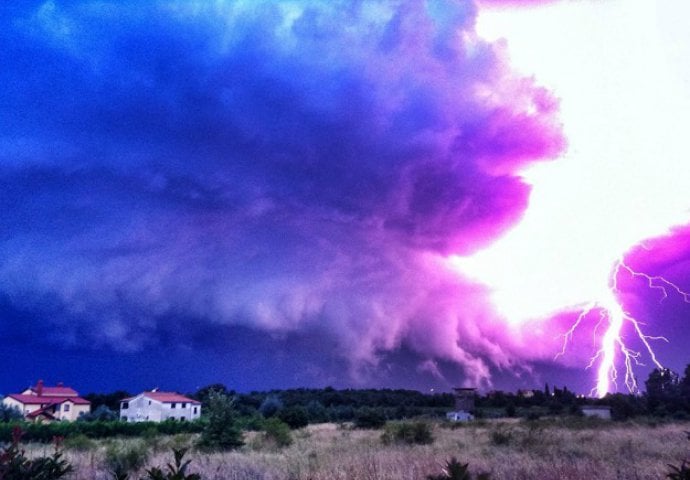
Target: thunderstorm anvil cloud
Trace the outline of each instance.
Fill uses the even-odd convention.
[[[526,206],[530,189],[516,173],[529,162],[556,157],[564,145],[554,97],[511,71],[503,45],[484,42],[475,32],[476,7],[471,1],[342,1],[100,2],[88,1],[18,2],[0,12],[0,216],[0,294],[5,311],[22,311],[3,324],[0,343],[43,334],[47,345],[138,351],[169,340],[203,349],[204,335],[185,335],[236,324],[271,335],[303,330],[332,340],[334,356],[347,358],[353,367],[375,364],[380,355],[403,348],[426,360],[420,368],[435,371],[435,359],[460,364],[471,381],[487,380],[493,368],[506,368],[539,355],[487,314],[483,292],[446,268],[441,260],[449,254],[473,252],[518,221]]]

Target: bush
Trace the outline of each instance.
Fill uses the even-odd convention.
[[[261,404],[259,408],[260,413],[266,418],[269,418],[278,414],[279,411],[283,409],[283,403],[278,396],[274,395],[268,395]]]
[[[273,417],[266,420],[264,426],[264,440],[274,444],[278,447],[286,447],[292,444],[293,441],[289,426],[278,418],[277,417]]]
[[[364,407],[358,410],[355,415],[355,428],[366,429],[381,429],[386,423],[386,419],[382,413],[377,409]]]
[[[243,435],[238,423],[234,400],[222,393],[213,391],[209,395],[209,403],[207,407],[207,423],[201,435],[199,442],[199,446],[206,449],[217,450],[226,450],[236,448],[245,444],[242,439]]]
[[[62,478],[73,470],[70,464],[62,458],[62,453],[60,450],[60,439],[54,439],[55,447],[53,455],[49,457],[40,457],[29,459],[25,456],[25,452],[21,449],[20,444],[22,436],[22,432],[19,427],[15,427],[13,431],[12,440],[9,446],[0,450],[0,479],[5,480],[56,480]]]
[[[422,422],[415,422],[411,423],[405,422],[387,424],[381,439],[386,444],[396,443],[415,444],[431,444],[434,440],[431,427],[428,423]]]
[[[94,422],[95,421],[108,422],[117,421],[119,418],[117,413],[109,408],[105,405],[101,405],[92,412],[87,413],[82,415],[78,418],[78,421]]]
[[[278,418],[288,425],[291,429],[297,429],[302,428],[307,426],[309,422],[308,414],[305,408],[300,406],[292,406],[286,408],[282,410],[278,413]]]
[[[25,419],[21,411],[18,407],[14,406],[10,406],[0,403],[0,421],[5,423],[10,422],[19,421]],[[0,396],[0,402],[2,399]]]

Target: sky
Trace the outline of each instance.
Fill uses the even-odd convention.
[[[397,387],[442,391],[458,385],[507,390],[565,384],[588,393],[602,375],[610,380],[604,389],[624,391],[625,353],[641,351],[633,372],[642,382],[655,363],[681,371],[690,361],[685,345],[690,338],[690,225],[690,165],[685,156],[690,94],[690,39],[683,26],[685,3],[605,0],[512,2],[484,0],[372,1],[18,1],[0,8],[0,259],[0,393],[17,392],[40,378],[49,383],[62,381],[83,392],[160,388],[187,392],[216,381],[240,391],[295,387]]]

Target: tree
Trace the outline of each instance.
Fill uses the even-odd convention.
[[[259,410],[265,418],[269,418],[278,414],[279,411],[283,409],[283,403],[280,398],[276,395],[271,394],[266,397],[259,408]]]
[[[118,419],[118,413],[108,408],[104,403],[91,412],[82,415],[77,419],[80,421],[85,421],[89,422],[94,421],[114,421]]]
[[[212,391],[209,395],[208,404],[206,408],[208,422],[201,434],[199,445],[203,448],[215,450],[226,450],[239,447],[244,444],[242,432],[238,425],[237,416],[234,399],[222,393]]]
[[[0,403],[0,422],[5,422],[18,421],[23,419],[24,417],[20,409],[15,406],[11,406]],[[1,403],[2,398],[0,398]]]
[[[645,383],[648,408],[651,413],[665,411],[667,412],[676,410],[679,402],[679,385],[678,374],[666,368],[662,369],[656,368],[650,373],[648,378]]]

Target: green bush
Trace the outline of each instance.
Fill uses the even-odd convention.
[[[159,423],[147,422],[95,421],[91,422],[83,421],[78,422],[32,423],[23,422],[7,423],[0,423],[0,443],[9,443],[12,438],[12,429],[16,426],[20,426],[24,432],[23,440],[37,442],[49,442],[55,437],[69,438],[80,434],[90,438],[105,438],[118,436],[123,437],[141,437],[145,431],[154,431],[159,434],[172,435],[182,433],[200,433],[203,429],[205,424],[201,421],[189,422],[182,422],[168,421]]]
[[[263,439],[268,442],[274,444],[278,447],[285,447],[291,445],[293,441],[289,426],[277,417],[271,417],[265,421]]]
[[[302,428],[307,426],[309,422],[309,418],[307,412],[305,408],[300,406],[293,406],[285,408],[278,413],[278,418],[288,425],[291,429],[297,429]]]
[[[396,422],[387,424],[381,438],[385,444],[399,443],[412,444],[431,444],[434,440],[431,426],[425,422]]]
[[[386,417],[377,409],[364,407],[358,410],[355,414],[355,420],[354,424],[355,428],[366,429],[381,429],[386,423]]]
[[[207,415],[207,422],[199,440],[199,447],[212,450],[226,450],[236,448],[244,445],[243,439],[243,435],[238,423],[234,400],[222,393],[212,391],[209,395],[209,403],[206,409]]]
[[[15,406],[10,406],[0,403],[0,421],[5,423],[10,422],[14,422],[18,421],[23,420],[24,416],[19,408]],[[0,401],[3,399],[0,397]]]

